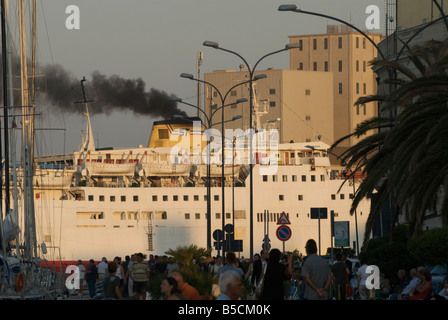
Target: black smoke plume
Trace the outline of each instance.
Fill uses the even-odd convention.
[[[186,113],[178,109],[177,102],[170,100],[171,96],[164,91],[153,88],[147,90],[145,82],[141,78],[133,79],[126,79],[116,75],[108,76],[101,74],[98,70],[91,73],[91,79],[87,78],[84,83],[86,98],[89,102],[89,112],[93,114],[109,114],[115,111],[131,111],[136,115],[167,119],[171,118],[176,114],[187,116]],[[77,79],[68,71],[59,65],[48,65],[41,68],[41,72],[45,76],[36,78],[36,96],[44,95],[44,98],[53,106],[64,112],[84,113],[84,106],[76,103],[83,101],[81,85],[81,79]],[[20,70],[18,65],[14,65],[13,69],[17,75]],[[16,94],[15,99],[16,104],[20,102],[20,98]],[[14,86],[16,89],[20,83],[16,80]]]

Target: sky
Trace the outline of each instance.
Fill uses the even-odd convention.
[[[349,22],[364,31],[367,17],[366,8],[370,5],[376,5],[380,8],[381,29],[374,32],[384,33],[384,0],[200,0],[37,0],[37,32],[36,59],[40,75],[45,70],[62,70],[78,81],[85,77],[87,97],[96,100],[90,104],[99,104],[89,87],[94,71],[107,78],[114,76],[124,79],[141,79],[147,92],[152,88],[181,98],[189,103],[196,104],[196,83],[180,77],[181,73],[197,74],[197,52],[203,52],[201,74],[224,69],[237,69],[241,62],[236,56],[201,45],[207,40],[218,42],[221,46],[239,53],[252,65],[265,54],[283,48],[289,41],[288,36],[292,35],[325,33],[327,24],[338,24],[334,21],[318,17],[290,12],[278,12],[280,4],[294,4],[303,9],[330,15]],[[40,114],[35,127],[42,129],[36,135],[37,152],[44,154],[75,151],[80,147],[82,134],[86,126],[85,117],[78,111],[84,105],[67,103],[66,109],[56,108],[46,101],[37,101]],[[91,121],[96,147],[110,147],[119,148],[147,146],[153,122],[162,118],[138,114],[129,111],[106,109],[106,112],[91,114]],[[268,68],[289,69],[289,52],[284,52],[270,57],[258,66],[257,71]],[[72,4],[79,8],[79,29],[67,29],[66,22],[70,15],[65,9]],[[45,95],[52,90],[58,90],[61,95],[67,93],[69,100],[78,101],[80,86],[75,90],[40,86],[40,93]],[[177,106],[191,116],[197,115],[197,110],[187,106]],[[16,1],[11,1],[11,17],[17,14]],[[11,26],[12,38],[18,41],[18,29]]]

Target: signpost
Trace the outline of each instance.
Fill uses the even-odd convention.
[[[283,242],[283,255],[285,252],[285,242],[290,239],[292,235],[291,229],[286,225],[291,223],[290,222],[285,212],[282,212],[282,213],[277,223],[280,226],[277,228],[276,235],[279,240]]]

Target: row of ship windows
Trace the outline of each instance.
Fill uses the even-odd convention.
[[[292,175],[291,178],[292,182],[297,182],[298,180],[297,175]],[[288,176],[286,175],[282,175],[282,182],[288,182]],[[279,181],[279,180],[277,175],[272,175],[272,181],[275,182]],[[269,180],[269,179],[267,175],[263,175],[262,180],[263,178],[263,182],[268,182]],[[301,177],[301,181],[304,182],[308,181],[307,180],[307,176],[306,175],[302,175]],[[316,177],[315,175],[311,175],[310,177],[312,182],[316,181]],[[320,175],[320,181],[325,181],[325,175]]]
[[[153,194],[152,199],[154,201],[158,201],[158,196]],[[189,196],[184,194],[183,199],[185,201],[189,201]],[[89,195],[88,197],[89,201],[94,201],[94,197],[93,195]],[[162,197],[163,201],[168,201],[168,197],[167,195],[163,195]],[[178,201],[179,197],[177,195],[173,195],[173,201]],[[280,201],[284,201],[285,199],[284,195],[279,195],[279,199]],[[105,197],[102,195],[99,196],[99,201],[105,201]],[[336,200],[336,194],[331,194],[331,200]],[[339,198],[343,200],[345,199],[345,195],[343,194],[339,194]],[[298,195],[298,201],[303,201],[303,195]],[[110,202],[115,202],[115,196],[110,196]],[[138,196],[133,196],[133,201],[136,202],[139,200]],[[199,201],[199,197],[198,195],[194,195],[194,201]],[[214,199],[215,201],[219,201],[219,195],[214,195]],[[126,201],[126,196],[121,196],[121,201],[124,202]],[[349,195],[349,199],[353,199],[353,195],[351,192]],[[207,195],[204,195],[204,201],[207,201]]]
[[[179,196],[177,195],[173,195],[172,197],[172,201],[179,201]],[[95,201],[95,199],[94,195],[89,195],[88,197],[88,201]],[[103,195],[99,195],[99,201],[101,202],[105,201],[105,196]],[[134,202],[138,202],[140,198],[136,195],[132,196]],[[169,201],[169,199],[168,195],[163,195],[162,198],[163,201]],[[116,196],[110,196],[110,202],[115,202],[116,200]],[[120,201],[122,202],[126,202],[126,196],[120,196]],[[157,195],[153,195],[152,197],[152,201],[158,201],[158,197]],[[194,195],[193,198],[194,201],[199,201],[199,195]],[[189,196],[184,194],[183,199],[185,201],[189,201]],[[219,201],[219,195],[214,195],[213,199],[216,201]],[[204,195],[204,201],[207,201],[207,195]]]

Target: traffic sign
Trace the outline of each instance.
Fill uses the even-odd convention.
[[[285,213],[286,212],[282,212],[282,213],[277,223],[279,225],[286,224],[290,224],[290,222],[288,218]]]
[[[291,229],[287,226],[285,225],[281,225],[283,226],[278,227],[276,232],[277,238],[281,241],[286,241],[290,239],[292,234],[292,233]]]

